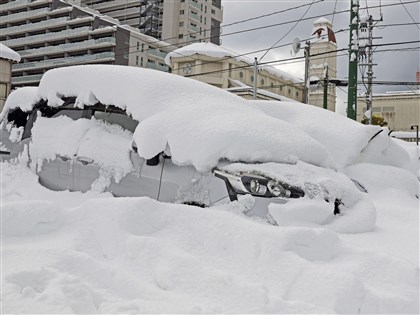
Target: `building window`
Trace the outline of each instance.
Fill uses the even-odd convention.
[[[137,54],[136,59],[136,64],[138,67],[139,63],[139,57]]]
[[[296,92],[296,96],[298,99],[299,95],[299,92]]]
[[[280,91],[283,91],[283,86],[278,87],[280,88]]]
[[[289,96],[292,92],[290,88],[289,87],[288,91]]]
[[[124,59],[128,59],[128,52],[124,52],[124,56],[123,54],[124,58]]]
[[[4,99],[6,98],[7,86],[6,84],[2,83],[0,83],[0,99]]]
[[[240,71],[239,76],[241,79],[242,79],[244,75],[242,71]]]
[[[184,15],[185,11],[184,10],[180,10],[180,15]]]
[[[179,34],[178,38],[181,39],[183,39],[183,34]]]
[[[144,50],[144,44],[142,44],[141,47],[141,52],[145,51]]]
[[[264,79],[260,79],[262,80],[260,81],[262,86],[263,86],[265,82]]]
[[[140,65],[143,66],[143,57],[141,57]]]
[[[214,9],[212,9],[211,12],[213,15],[216,13]]]
[[[179,22],[179,27],[183,27],[184,26],[184,22]]]
[[[254,82],[254,77],[255,76],[251,75],[251,82]]]
[[[140,44],[141,43],[137,42],[137,50],[141,49],[140,48]]]

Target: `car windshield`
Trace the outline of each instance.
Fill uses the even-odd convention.
[[[96,110],[93,115],[97,120],[101,120],[107,122],[111,124],[116,124],[120,126],[124,129],[126,129],[134,133],[135,130],[139,122],[135,120],[127,115],[123,113],[113,112],[108,112]]]

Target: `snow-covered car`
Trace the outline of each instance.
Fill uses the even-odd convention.
[[[318,142],[297,127],[267,114],[243,99],[224,91],[193,80],[152,70],[113,66],[79,66],[52,70],[44,75],[38,88],[19,88],[11,94],[2,113],[1,154],[3,158],[25,158],[37,174],[42,185],[53,190],[88,191],[108,191],[117,196],[146,196],[161,201],[206,206],[236,200],[242,195],[252,195],[256,201],[249,213],[265,216],[269,203],[282,203],[291,198],[316,198],[331,203],[331,213],[337,214],[342,209],[351,208],[363,198],[355,183],[344,174],[334,169],[329,152]]]

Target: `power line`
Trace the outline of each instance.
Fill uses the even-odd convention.
[[[299,21],[296,22],[288,32],[287,32],[278,40],[268,49],[266,51],[263,55],[259,60],[260,61],[266,56],[268,52],[282,40],[299,24],[311,8],[314,3],[314,0],[313,0],[310,5],[299,20]]]
[[[414,23],[415,21],[413,17],[408,10],[403,2],[400,0],[400,2],[409,16]],[[417,24],[418,29],[420,29],[420,28]]]

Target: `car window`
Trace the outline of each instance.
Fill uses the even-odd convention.
[[[76,120],[82,118],[84,114],[84,111],[80,109],[64,109],[60,110],[52,116],[50,117],[53,118],[61,116],[66,116],[71,118],[74,120]]]
[[[134,132],[139,122],[135,120],[129,116],[124,113],[100,111],[96,110],[93,115],[97,120],[101,120],[107,122],[111,124],[116,124],[120,126],[124,129],[126,129],[132,132]]]

